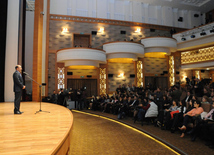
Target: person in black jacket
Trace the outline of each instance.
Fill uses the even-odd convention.
[[[23,84],[23,79],[21,74],[22,70],[22,69],[21,65],[16,65],[15,68],[16,70],[13,74],[14,90],[15,94],[14,107],[14,114],[21,114],[24,112],[20,112],[20,104],[22,93],[22,89],[25,89],[25,86]]]
[[[65,95],[64,91],[61,87],[58,97],[58,103],[59,105],[63,105],[65,97]]]

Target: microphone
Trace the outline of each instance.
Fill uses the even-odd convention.
[[[24,72],[22,73],[25,75],[30,75],[28,73]]]

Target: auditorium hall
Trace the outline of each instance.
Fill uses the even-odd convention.
[[[0,154],[22,154],[90,155],[147,154],[214,154],[214,0],[1,0],[0,5],[1,18],[0,69]],[[16,72],[21,85],[22,92],[15,90],[18,86],[15,74]],[[17,94],[21,96],[20,109],[17,113]],[[17,70],[17,65],[23,68]]]

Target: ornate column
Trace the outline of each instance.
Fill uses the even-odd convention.
[[[141,85],[144,86],[144,81],[143,66],[143,59],[139,59],[137,62],[137,87],[140,87]]]
[[[108,81],[107,83],[108,79],[107,72],[108,74],[107,69],[107,65],[100,65],[99,72],[99,80],[98,84],[99,88],[98,91],[99,89],[99,95],[103,95],[108,93],[108,88],[107,90],[108,86]]]
[[[56,84],[55,86],[55,90],[58,90],[62,88],[62,89],[67,88],[66,85],[67,81],[66,78],[67,72],[65,66],[64,68],[64,63],[57,63],[56,67],[55,71],[56,70],[55,74],[56,72],[55,78],[56,76],[55,81],[56,81],[55,84]]]
[[[169,80],[170,86],[176,85],[175,84],[175,75],[174,62],[174,56],[172,55],[170,56],[169,57]]]

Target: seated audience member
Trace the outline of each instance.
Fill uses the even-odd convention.
[[[89,105],[89,109],[96,110],[98,109],[98,105],[97,98],[93,95],[91,100],[90,101]]]
[[[141,122],[142,117],[138,116],[139,115],[139,111],[143,111],[142,110],[143,103],[142,105],[141,100],[139,100],[139,102],[138,106],[136,106],[133,113],[134,123],[139,119]],[[143,110],[144,112],[145,112],[145,110]],[[146,113],[143,113],[143,115],[144,114]],[[146,100],[146,102],[147,102],[147,101]]]
[[[208,97],[207,96],[203,96],[202,98],[202,102],[200,103],[206,104],[210,104],[208,101]]]
[[[213,119],[214,121],[214,103],[212,104],[212,108],[208,114],[198,123],[196,125],[192,130],[187,133],[192,135],[191,141],[195,141],[196,139],[199,135],[204,135],[202,136],[205,140],[209,140],[209,136],[211,135],[208,135],[209,131],[209,130],[214,124]],[[212,122],[209,122],[210,121]]]
[[[148,99],[148,104],[145,108],[143,105],[141,109],[139,109],[138,116],[142,122],[142,126],[143,124],[144,118],[145,118],[149,119],[147,118],[157,117],[158,113],[158,106],[154,103],[152,99]],[[144,115],[145,113],[145,117]]]
[[[131,90],[131,86],[128,84],[126,88],[129,93]]]
[[[175,100],[173,100],[172,104],[169,109],[160,110],[159,113],[158,118],[157,125],[162,127],[165,126],[166,126],[166,122],[168,119],[167,120],[163,118],[165,117],[170,119],[171,117],[170,112],[178,110],[177,109],[177,104]]]
[[[125,96],[122,101],[124,102],[119,102],[118,116],[118,119],[121,119],[125,117],[127,113],[126,114],[128,105],[127,98],[126,96]]]
[[[182,132],[181,136],[180,136],[181,138],[184,137],[184,133],[186,129],[189,122],[192,122],[196,120],[199,115],[200,117],[200,114],[204,111],[202,107],[201,106],[201,102],[197,100],[194,102],[194,109],[193,109],[185,114],[184,113],[184,118],[182,127],[179,127],[179,128]]]
[[[142,106],[147,106],[148,104],[148,98],[143,98],[142,104],[144,105]]]
[[[209,88],[204,87],[203,92],[203,96],[205,96],[210,97],[210,93],[208,89]]]
[[[162,103],[161,106],[160,110],[168,109],[171,105],[166,95],[165,96],[164,94],[163,99],[161,103]]]
[[[133,102],[130,104],[128,108],[129,108],[129,111],[133,111],[134,110],[137,105],[138,107],[139,101],[136,95],[135,94]]]
[[[128,96],[128,98],[127,103],[129,107],[132,103],[132,99],[131,96]]]
[[[172,111],[171,116],[173,115],[172,120],[171,132],[174,133],[175,131],[178,127],[179,123],[182,123],[183,119],[183,115],[186,111],[185,100],[181,101],[179,101],[179,105],[177,109],[178,110],[174,112],[174,115]],[[192,105],[192,101],[190,99],[190,101]]]
[[[102,109],[99,109],[103,112],[105,112],[106,106],[107,103],[110,102],[110,99],[108,95],[104,95],[106,96],[103,96],[103,100],[100,104],[100,108]]]
[[[115,102],[115,99],[112,95],[110,99],[108,103],[107,101],[104,108],[104,112],[110,113],[111,111],[112,113],[112,106]]]
[[[184,100],[186,104],[186,106],[191,99],[192,99],[192,95],[191,95],[190,91],[187,91],[187,94],[185,98],[184,99]]]
[[[197,100],[191,99],[187,105],[187,108],[185,113],[189,112],[190,111],[194,108],[194,102]]]
[[[117,100],[118,97],[116,97],[116,100],[115,100],[113,105],[112,103],[112,113],[116,115],[117,115],[121,104],[123,104],[123,99],[121,95],[119,98],[119,100]]]

